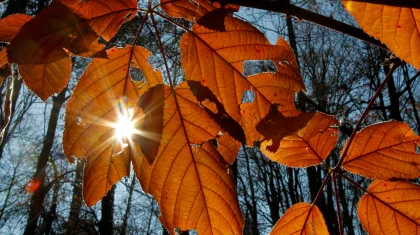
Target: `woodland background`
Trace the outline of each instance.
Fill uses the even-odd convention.
[[[83,160],[70,165],[63,153],[62,142],[64,107],[79,77],[90,61],[79,57],[73,57],[73,71],[69,87],[44,103],[20,82],[13,85],[20,91],[13,99],[15,103],[12,121],[6,130],[4,140],[0,147],[0,234],[20,234],[29,226],[36,229],[35,234],[166,234],[159,221],[159,208],[151,196],[143,192],[134,174],[124,179],[114,187],[102,201],[90,208],[85,205],[82,198]],[[284,37],[295,51],[301,73],[308,91],[297,94],[296,101],[299,109],[308,111],[315,110],[334,115],[340,120],[339,148],[351,133],[358,119],[389,68],[380,65],[391,54],[372,45],[317,25],[272,12],[243,8],[234,15],[253,24],[264,33],[273,44],[279,36]],[[241,150],[232,168],[240,204],[245,220],[244,234],[249,235],[267,234],[285,211],[298,201],[313,201],[327,171],[321,166],[297,169],[288,168],[265,158],[256,147]],[[419,72],[408,65],[403,65],[396,71],[375,103],[363,125],[394,119],[408,123],[413,130],[420,133],[419,100]],[[363,192],[338,177],[339,200],[342,208],[344,234],[365,234],[357,217],[357,203]],[[179,81],[183,79],[178,42],[184,32],[170,23],[157,18],[166,53],[169,58],[171,76]],[[344,9],[339,0],[296,0],[292,4],[352,25],[357,24]],[[10,0],[0,2],[0,14],[2,18],[14,13],[35,14],[49,4],[49,0]],[[332,181],[328,181],[326,187],[317,204],[323,214],[331,234],[339,232]],[[37,200],[36,195],[28,192],[27,187],[36,170],[39,159],[47,159],[47,189],[44,204],[30,203]],[[161,61],[156,38],[151,25],[147,25],[137,43],[154,53],[150,61],[153,66],[165,71]],[[138,14],[133,20],[123,25],[116,37],[106,47],[120,47],[133,42],[135,33],[142,19]],[[274,70],[274,65],[269,62],[249,62],[247,74]],[[37,222],[27,220],[31,206],[43,206]],[[356,182],[366,188],[371,180],[355,175],[348,175]],[[327,161],[330,166],[338,161],[339,149],[333,151]],[[5,96],[5,82],[0,88],[0,104]],[[139,71],[131,70],[132,77],[141,79]],[[189,26],[189,22],[175,18],[178,23]],[[140,0],[139,5],[147,2]]]

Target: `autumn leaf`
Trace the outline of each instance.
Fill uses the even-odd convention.
[[[90,29],[89,25],[83,20],[69,9],[57,1],[53,1],[50,5],[33,18],[23,25],[18,33],[13,39],[8,47],[8,57],[10,62],[21,64],[47,64],[58,61],[69,56],[69,53],[76,54],[87,52],[90,50],[90,44],[96,41],[98,37],[96,33]]]
[[[225,32],[226,30],[224,22],[225,21],[225,17],[233,13],[232,9],[221,8],[217,8],[217,9],[211,11],[206,14],[196,21],[197,23],[198,24],[203,26],[209,29],[222,32]]]
[[[175,234],[174,228],[184,230],[195,230],[200,234],[240,234],[243,227],[243,219],[239,207],[233,179],[228,173],[227,164],[213,146],[208,142],[202,143],[215,137],[222,130],[198,102],[187,83],[183,82],[174,89],[165,85],[164,94],[164,120],[162,140],[158,155],[153,165],[133,162],[134,169],[145,192],[152,194],[157,201],[161,209],[161,221],[171,234]]]
[[[88,206],[94,205],[99,199],[103,197],[113,184],[121,178],[126,170],[123,166],[125,161],[130,161],[120,153],[125,146],[119,142],[123,141],[117,137],[118,131],[116,127],[122,117],[129,118],[128,110],[135,107],[139,96],[145,92],[151,84],[156,84],[157,80],[163,81],[159,72],[154,71],[147,61],[150,52],[143,48],[127,46],[123,49],[112,48],[108,50],[109,59],[96,58],[91,62],[82,76],[66,106],[65,128],[63,136],[63,150],[70,162],[74,161],[73,157],[84,157],[88,161],[87,165],[91,167],[85,177],[86,184],[84,188],[85,201]],[[130,65],[140,69],[149,83],[132,81],[129,75]],[[129,144],[125,149],[135,153],[134,156],[139,157]],[[132,63],[129,62],[132,57]],[[110,175],[112,171],[116,172]]]
[[[124,177],[130,175],[130,171],[131,149],[129,149],[122,151],[120,143],[114,140],[111,144],[99,144],[89,152],[87,154],[89,157],[84,170],[83,191],[83,198],[87,206],[91,206],[103,198],[113,185],[119,181]],[[98,143],[106,143],[113,138],[113,132],[107,135],[104,135],[97,139]],[[139,158],[139,155],[135,156]]]
[[[137,130],[141,130],[142,134],[133,136],[133,140],[140,145],[142,152],[151,165],[152,164],[159,150],[160,144],[162,138],[164,111],[164,85],[160,84],[155,86],[151,88],[142,95],[137,102],[137,106],[141,108],[141,112],[144,113],[143,121],[139,121],[136,127]]]
[[[230,116],[244,128],[248,145],[252,145],[254,141],[261,138],[260,134],[255,131],[255,125],[268,114],[272,103],[278,103],[280,111],[285,111],[284,115],[290,115],[289,111],[296,111],[294,104],[294,92],[299,91],[304,88],[299,73],[264,73],[246,77],[242,74],[244,60],[270,60],[287,62],[292,65],[296,64],[293,52],[289,46],[284,44],[284,40],[280,39],[278,45],[271,45],[262,33],[246,22],[227,16],[225,20],[226,32],[217,32],[195,24],[192,31],[185,34],[181,40],[182,65],[187,79],[198,81],[211,90]],[[243,103],[243,94],[247,91],[255,92],[255,100],[251,103]],[[296,67],[291,66],[286,69],[293,69],[298,71]],[[297,75],[298,77],[288,76],[291,74]]]
[[[218,100],[216,96],[212,93],[208,87],[203,86],[200,82],[194,81],[187,81],[188,84],[191,90],[197,99],[206,111],[214,121],[223,128],[223,130],[235,139],[241,143],[245,143],[246,139],[244,131],[240,125],[234,120],[229,115],[226,111],[223,106]]]
[[[343,167],[348,171],[368,177],[372,178],[385,180],[395,178],[410,179],[420,177],[420,157],[416,150],[417,146],[420,142],[420,136],[416,135],[405,123],[395,121],[391,121],[369,126],[357,133],[348,150],[348,152],[343,163]]]
[[[85,1],[63,0],[58,0],[63,4],[70,8],[81,17],[86,20],[88,25],[100,36],[104,38],[106,41],[110,41],[118,31],[118,30],[122,24],[134,18],[136,14],[137,10],[137,0],[91,0]]]
[[[1,27],[0,36],[0,41],[5,42],[10,42],[18,33],[22,26],[30,20],[32,19],[32,17],[28,15],[22,14],[12,14],[14,15],[10,15],[5,18],[0,20],[0,29]]]
[[[234,161],[238,153],[241,146],[241,144],[228,134],[224,133],[222,136],[216,139],[218,144],[217,149],[220,154],[227,163],[232,164]]]
[[[4,48],[0,51],[0,85],[2,84],[5,78],[11,75],[10,65],[8,63],[7,54],[7,50],[8,49]]]
[[[328,230],[321,212],[316,205],[311,205],[307,203],[297,203],[287,210],[285,213],[276,224],[270,233],[270,235],[288,235],[295,234],[310,235],[314,234],[318,235],[325,234],[329,234]]]
[[[353,16],[366,33],[378,39],[386,45],[397,56],[411,64],[418,69],[420,69],[420,49],[418,45],[420,44],[420,29],[417,22],[420,17],[420,11],[419,9],[390,6],[379,4],[365,3],[356,1],[344,0],[342,2],[347,10]]]
[[[358,208],[357,212],[364,229],[370,234],[397,234],[401,235],[410,234],[417,234],[420,229],[420,186],[418,185],[403,181],[395,182],[375,180],[368,188],[368,193],[362,196],[358,204]]]
[[[60,60],[51,63],[45,64],[24,64],[18,65],[20,74],[26,86],[32,91],[40,98],[45,101],[51,96],[56,93],[59,93],[69,82],[72,69],[71,65],[72,61],[69,57],[65,57]]]
[[[213,10],[220,9],[222,6],[214,4],[207,0],[196,0],[192,1],[188,0],[160,0],[161,8],[169,15],[173,17],[186,19],[190,21],[195,21],[199,19],[208,13],[212,12]],[[223,7],[226,11],[231,12],[238,11],[240,6],[229,4]]]
[[[322,162],[327,158],[331,151],[336,145],[338,137],[338,121],[333,117],[322,113],[308,112],[296,117],[285,117],[275,109],[257,125],[257,129],[265,138],[260,147],[261,151],[270,159],[291,167],[306,167],[318,164]]]

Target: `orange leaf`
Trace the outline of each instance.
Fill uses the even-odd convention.
[[[32,19],[32,17],[28,15],[22,14],[13,14],[15,15],[10,15],[0,21],[0,29],[1,27],[0,36],[0,41],[6,42],[10,42],[18,33],[22,26],[30,20]]]
[[[420,70],[420,49],[418,45],[420,44],[420,35],[419,31],[418,20],[420,17],[420,9],[405,8],[392,6],[388,6],[379,4],[365,3],[355,1],[343,0],[342,2],[347,10],[353,15],[356,20],[366,33],[378,39],[385,44],[396,55],[414,66]]]
[[[58,0],[63,4],[70,8],[84,19],[86,19],[89,25],[96,33],[102,37],[107,41],[111,40],[118,30],[122,24],[134,18],[136,14],[137,10],[137,0],[91,0],[85,1],[63,0]]]
[[[77,54],[89,51],[89,47],[98,37],[83,20],[69,9],[57,1],[53,1],[50,5],[37,15],[22,26],[19,32],[13,39],[8,47],[8,57],[10,62],[21,64],[48,64],[62,59],[68,57],[68,53]]]
[[[208,87],[203,86],[200,82],[194,81],[188,81],[188,86],[189,84],[191,90],[200,103],[204,108],[211,118],[215,120],[223,129],[225,131],[236,140],[244,144],[246,140],[244,131],[239,124],[228,115],[225,109],[215,96],[209,89]]]
[[[223,105],[230,116],[244,128],[247,138],[247,144],[252,145],[254,141],[262,137],[254,130],[258,122],[268,114],[272,102],[277,102],[278,98],[273,98],[275,94],[283,94],[282,102],[279,108],[283,111],[295,110],[293,92],[304,88],[299,73],[289,73],[286,77],[280,73],[265,73],[247,78],[242,74],[244,60],[262,60],[285,61],[292,65],[296,64],[292,49],[280,39],[278,45],[271,45],[262,33],[250,24],[227,15],[225,19],[226,32],[217,32],[195,24],[192,32],[188,32],[182,37],[181,42],[182,65],[187,79],[198,81],[209,88]],[[243,93],[251,89],[255,94],[254,102],[242,104]],[[294,74],[299,77],[291,77],[290,74]],[[292,66],[287,69],[298,69]]]
[[[420,143],[420,136],[416,135],[405,123],[394,121],[374,125],[367,127],[356,134],[345,158],[343,165],[345,169],[351,172],[372,178],[385,180],[393,178],[397,178],[410,179],[420,177],[420,157],[416,150],[416,146]],[[348,145],[346,141],[345,146]]]
[[[7,50],[8,49],[4,48],[0,51],[0,85],[3,83],[4,79],[12,74],[10,68],[10,64],[8,64],[7,54]]]
[[[283,235],[300,234],[304,235],[317,234],[315,235],[329,234],[328,230],[321,212],[316,205],[311,206],[310,204],[306,203],[297,203],[287,210],[285,213],[276,224],[270,233],[272,235]]]
[[[153,87],[140,96],[137,105],[142,109],[141,111],[144,116],[142,122],[137,122],[138,124],[136,127],[137,130],[141,130],[142,133],[133,137],[133,140],[139,144],[142,152],[151,165],[152,164],[159,150],[160,143],[162,138],[163,123],[164,101],[164,85],[162,84]]]
[[[243,227],[243,220],[237,198],[233,179],[228,173],[225,161],[209,142],[201,146],[197,145],[213,138],[219,133],[220,128],[200,105],[185,81],[173,90],[165,85],[164,118],[164,124],[162,140],[159,152],[153,165],[132,162],[137,175],[144,190],[153,195],[158,202],[161,209],[161,221],[171,234],[175,234],[175,227],[184,230],[195,230],[200,234],[240,234]]]
[[[274,160],[291,167],[306,167],[318,164],[325,160],[331,151],[336,145],[338,137],[338,122],[334,117],[321,113],[308,112],[296,117],[286,117],[276,112],[271,113],[258,124],[257,130],[266,137],[262,143],[260,149],[269,159]]]
[[[106,144],[104,145],[99,144],[89,152],[87,154],[89,158],[85,167],[84,171],[83,194],[84,200],[87,206],[94,206],[111,188],[115,184],[124,177],[130,175],[130,160],[131,158],[129,150],[121,152],[121,147],[119,142],[113,141],[111,146]],[[100,143],[108,141],[113,138],[113,133],[101,136],[97,141]]]
[[[71,70],[71,60],[68,56],[62,59],[48,64],[23,64],[19,65],[19,72],[26,86],[31,90],[39,97],[45,102],[50,96],[63,90],[63,89],[68,83],[70,78]]]
[[[370,234],[397,234],[401,235],[410,234],[417,234],[420,229],[420,185],[410,183],[405,181],[399,182],[395,182],[375,180],[368,188],[368,193],[362,196],[358,204],[358,216],[365,230]]]
[[[8,63],[7,54],[7,48],[2,48],[2,50],[0,52],[0,66],[2,66]]]
[[[124,161],[129,161],[125,155],[118,155],[124,150],[134,151],[130,142],[128,148],[123,145],[117,137],[118,131],[116,127],[120,117],[128,112],[129,108],[134,108],[139,96],[148,89],[149,84],[142,82],[133,82],[128,75],[130,65],[140,68],[144,72],[146,80],[154,82],[160,75],[156,74],[149,76],[154,69],[147,62],[147,57],[150,53],[145,48],[128,46],[124,49],[111,48],[107,51],[109,59],[96,58],[89,65],[82,76],[66,106],[65,128],[63,136],[63,150],[71,163],[74,157],[86,157],[89,167],[95,161],[94,166],[102,165],[99,167],[92,167],[92,171],[88,177],[90,182],[84,188],[85,201],[88,205],[92,205],[105,195],[111,184],[115,183],[126,169],[122,167],[114,169],[113,164],[122,166]],[[115,171],[109,178],[106,185],[98,178],[93,177],[109,170]],[[131,52],[133,55],[131,64],[129,60]],[[133,156],[139,157],[137,153]]]
[[[161,8],[169,15],[173,17],[184,18],[190,21],[195,21],[199,19],[208,13],[221,7],[219,6],[213,5],[210,1],[206,0],[196,0],[192,1],[188,0],[160,0]],[[230,12],[237,11],[239,10],[239,6],[229,4],[225,6],[226,10]]]
[[[241,144],[233,138],[228,134],[224,133],[221,137],[217,138],[217,142],[218,144],[217,149],[218,151],[227,163],[232,164],[234,161],[239,151]]]

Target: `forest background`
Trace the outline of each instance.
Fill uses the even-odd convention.
[[[80,160],[70,164],[63,152],[62,139],[64,128],[65,105],[79,78],[91,60],[79,57],[72,57],[73,64],[70,82],[63,92],[44,102],[34,94],[21,82],[13,82],[13,88],[20,91],[13,97],[14,107],[10,123],[4,131],[3,141],[0,146],[0,234],[18,234],[29,231],[39,234],[162,234],[166,233],[159,221],[160,210],[153,197],[143,191],[133,172],[116,184],[100,202],[90,208],[84,204],[82,194],[84,161]],[[390,69],[381,64],[391,57],[390,52],[369,43],[319,25],[275,12],[243,7],[234,16],[249,22],[265,34],[272,44],[281,36],[286,39],[294,51],[306,90],[295,95],[299,110],[323,112],[335,116],[339,121],[339,143],[326,161],[329,166],[339,162],[340,150],[353,130],[371,98]],[[266,158],[257,147],[242,147],[232,167],[240,207],[245,221],[244,234],[267,234],[292,204],[305,201],[310,202],[315,199],[328,170],[321,165],[304,168],[289,168]],[[394,72],[363,123],[363,127],[376,123],[390,120],[405,121],[416,133],[420,132],[418,71],[408,64],[403,64]],[[333,181],[327,181],[323,192],[316,203],[323,215],[330,234],[339,234],[340,219],[345,234],[366,234],[357,217],[357,204],[364,192],[339,176],[336,187]],[[156,18],[169,64],[169,72],[175,83],[183,80],[179,44],[179,40],[184,33],[182,29],[160,18]],[[345,11],[341,1],[299,0],[290,2],[294,5],[358,28],[356,21]],[[49,0],[9,0],[0,3],[0,12],[2,18],[15,13],[35,15],[49,4]],[[152,23],[147,21],[137,43],[153,52],[149,62],[166,74],[167,69],[162,62],[158,41]],[[116,36],[105,47],[122,47],[135,41],[135,34],[143,19],[138,13],[134,18],[123,25]],[[45,182],[45,197],[34,215],[29,215],[34,208],[33,180],[42,155],[47,156]],[[270,61],[248,61],[244,75],[276,70]],[[373,180],[349,173],[349,178],[366,189]],[[8,83],[2,82],[0,97],[4,103]],[[183,19],[173,19],[179,24],[189,28],[193,24]],[[142,75],[134,69],[130,72],[134,78],[142,79]],[[341,204],[341,219],[337,215],[336,200]],[[139,6],[147,6],[146,2],[139,0]],[[338,198],[334,193],[334,186],[338,189]],[[251,94],[243,99],[254,99]],[[12,75],[15,80],[19,75]],[[417,178],[413,182],[420,183]]]

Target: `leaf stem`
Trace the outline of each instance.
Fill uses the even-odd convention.
[[[135,46],[137,43],[139,37],[141,33],[146,21],[147,21],[148,17],[148,13],[146,13],[138,30],[134,40],[132,44],[132,45],[129,57],[129,61],[126,75],[125,80],[125,82],[123,92],[123,97],[125,96],[128,80],[129,79],[130,67],[134,51]]]
[[[328,171],[327,175],[326,175],[322,184],[316,196],[311,205],[311,208],[310,208],[303,224],[303,227],[300,233],[300,235],[302,235],[305,228],[307,222],[314,206],[315,206],[316,201],[317,201],[323,192],[323,188],[324,188],[332,172],[333,171]]]
[[[394,63],[391,66],[391,68],[388,73],[371,99],[368,104],[355,127],[347,143],[341,156],[340,160],[337,164],[333,169],[334,172],[337,172],[338,170],[342,165],[344,161],[347,156],[347,153],[351,144],[353,141],[365,118],[368,114],[376,99],[380,94],[390,78],[391,78],[394,71],[401,65],[401,61],[397,58],[393,58],[395,59],[392,59]]]

